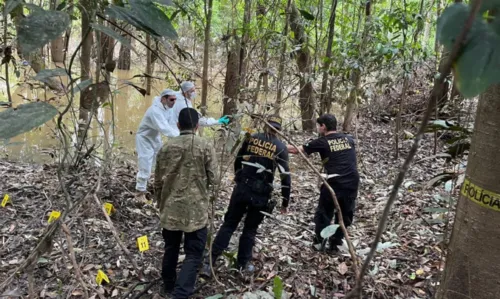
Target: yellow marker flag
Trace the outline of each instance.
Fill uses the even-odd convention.
[[[110,281],[106,274],[101,270],[98,270],[96,278],[96,283],[99,285],[101,285],[103,280],[107,283],[110,283]]]
[[[5,194],[5,195],[2,201],[1,206],[4,207],[10,202],[10,198],[8,194]]]
[[[59,211],[55,211],[55,210],[51,212],[49,216],[48,222],[49,224],[58,219],[59,218],[61,213]]]
[[[137,245],[139,249],[140,253],[141,252],[148,250],[149,250],[149,245],[148,241],[147,236],[142,236],[137,239]]]
[[[104,206],[105,209],[107,214],[110,216],[114,210],[114,208],[112,204],[110,203],[105,203]]]

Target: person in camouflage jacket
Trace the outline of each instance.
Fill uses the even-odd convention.
[[[209,186],[214,186],[216,166],[216,160],[214,148],[207,140],[195,135],[198,125],[199,116],[196,110],[192,108],[184,108],[180,113],[178,123],[180,131],[180,136],[171,138],[167,144],[162,147],[158,154],[155,175],[155,195],[159,207],[162,232],[165,243],[165,250],[162,268],[162,276],[164,283],[164,292],[178,299],[188,298],[193,292],[197,276],[197,271],[202,262],[204,249],[207,238],[208,215],[210,196]],[[184,249],[186,256],[178,277],[176,277],[176,271],[181,241],[184,233]]]

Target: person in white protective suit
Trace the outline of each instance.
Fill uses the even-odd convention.
[[[155,97],[152,104],[146,112],[138,128],[136,136],[136,148],[138,156],[138,172],[136,180],[136,186],[137,196],[144,201],[147,188],[147,183],[151,174],[152,168],[155,164],[156,156],[162,145],[161,134],[171,138],[179,135],[179,131],[177,127],[177,118],[174,114],[173,108],[176,101],[176,93],[170,89],[166,89],[160,95]]]
[[[181,83],[181,89],[176,94],[177,99],[175,104],[173,108],[175,117],[176,121],[177,120],[181,110],[187,107],[193,108],[192,102],[196,96],[195,86],[193,82],[189,81],[185,81]],[[205,117],[200,115],[199,122],[199,126],[205,127],[223,124],[227,125],[230,121],[229,116],[224,116],[217,120],[209,117]]]

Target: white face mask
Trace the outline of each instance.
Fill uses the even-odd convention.
[[[192,92],[190,95],[190,99],[194,100],[196,97],[196,92]]]

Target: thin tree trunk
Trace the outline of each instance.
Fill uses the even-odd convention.
[[[356,113],[358,101],[358,97],[360,90],[361,77],[362,75],[359,67],[353,70],[351,79],[353,83],[353,87],[348,97],[346,111],[343,126],[343,131],[348,132],[352,131],[352,121]],[[365,9],[365,23],[363,31],[362,39],[358,50],[360,54],[360,57],[362,57],[368,43],[369,39],[369,32],[371,25],[371,9],[373,9],[375,4],[375,0],[371,2],[367,2]]]
[[[209,61],[211,37],[210,36],[211,28],[212,14],[213,0],[204,0],[205,8],[205,14],[206,20],[204,41],[203,64],[202,85],[201,108],[201,114],[206,115],[207,108],[208,86]]]
[[[119,53],[118,64],[118,69],[123,70],[130,70],[131,62],[131,52],[130,48],[121,44]],[[132,43],[132,41],[131,37],[127,34],[123,37]]]
[[[247,78],[248,60],[249,52],[248,54],[249,42],[249,30],[251,18],[251,7],[252,3],[251,0],[245,0],[244,14],[243,27],[243,32],[241,41],[240,58],[240,86],[244,87],[248,86]]]
[[[315,128],[315,123],[313,119],[314,113],[314,102],[312,81],[310,77],[312,76],[312,61],[310,52],[308,46],[308,40],[299,10],[292,3],[291,7],[290,20],[290,27],[294,34],[297,45],[301,45],[301,48],[297,52],[296,60],[300,74],[300,85],[299,100],[301,112],[302,128],[305,131],[312,132]]]
[[[148,47],[147,52],[147,57],[146,74],[150,75],[147,77],[146,78],[146,93],[147,95],[151,95],[152,84],[152,80],[149,76],[153,76],[152,71],[152,54],[149,48],[151,48],[151,38],[149,34],[147,34],[146,37],[146,43]]]
[[[496,277],[500,271],[500,265],[497,258],[500,254],[500,227],[496,224],[500,223],[500,160],[497,155],[500,150],[500,119],[497,114],[500,109],[500,85],[493,85],[479,97],[479,101],[466,172],[466,179],[462,186],[456,211],[456,215],[447,256],[444,274],[436,299],[464,299],[468,298],[481,299],[499,298],[500,286]]]
[[[82,43],[80,59],[81,74],[80,72],[81,82],[91,78],[91,58],[92,38],[92,34],[87,34],[88,30],[90,30],[91,16],[93,12],[93,5],[92,0],[80,0],[82,20],[81,18],[81,33]],[[83,144],[82,138],[85,134],[86,124],[88,123],[89,115],[89,110],[84,107],[84,101],[80,101],[79,118],[79,126],[78,135],[80,144]],[[89,87],[81,92],[81,98],[91,97],[92,92]]]
[[[275,113],[279,115],[281,107],[283,90],[284,86],[284,71],[286,59],[286,54],[288,35],[290,19],[290,14],[291,0],[288,0],[287,5],[285,11],[286,16],[285,21],[285,26],[283,32],[283,40],[278,69],[278,85],[277,96],[275,104]]]
[[[320,114],[324,114],[328,109],[331,99],[327,97],[327,92],[328,78],[330,71],[330,67],[332,56],[332,47],[335,28],[336,9],[338,1],[336,0],[332,0],[331,12],[330,13],[329,25],[328,40],[325,58],[325,62],[323,66],[323,74],[321,90],[320,101]]]
[[[54,40],[50,42],[51,54],[52,62],[56,63],[60,63],[64,62],[64,44],[65,46],[63,34],[61,36]],[[51,0],[50,5],[50,9],[55,10],[60,3],[60,1],[56,0]]]
[[[241,52],[240,47],[240,42],[235,32],[233,32],[233,39],[232,44],[228,53],[228,59],[226,73],[225,83],[224,87],[223,110],[223,115],[229,115],[237,113],[237,103],[239,95],[240,81],[239,69],[240,58],[239,56]]]
[[[254,97],[254,101],[257,101],[261,86],[263,85],[264,96],[265,100],[269,91],[269,73],[268,64],[269,62],[267,46],[267,38],[262,38],[261,41],[261,72],[258,83],[257,89]],[[265,20],[266,14],[266,8],[261,2],[257,6],[257,17],[261,23]],[[258,27],[261,28],[261,26]]]

